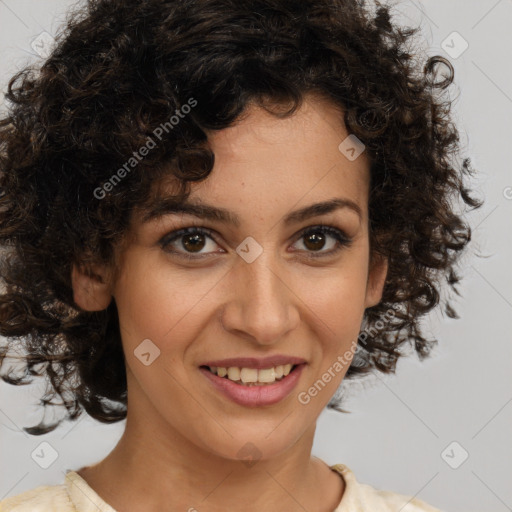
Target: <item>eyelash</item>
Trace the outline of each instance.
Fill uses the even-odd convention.
[[[305,228],[298,233],[297,241],[306,235],[319,232],[323,234],[327,234],[331,236],[338,242],[336,247],[326,252],[310,252],[307,257],[314,258],[320,258],[334,255],[339,252],[342,248],[351,246],[353,240],[347,236],[339,229],[321,224]],[[212,231],[205,228],[197,227],[188,227],[172,232],[165,236],[159,243],[165,251],[184,259],[191,260],[197,260],[202,259],[211,255],[210,253],[192,255],[189,253],[182,253],[178,251],[168,250],[167,247],[173,242],[183,236],[197,234],[204,235],[210,238],[216,243],[215,239],[212,235]]]

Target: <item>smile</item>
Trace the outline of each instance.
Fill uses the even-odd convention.
[[[279,381],[288,375],[296,365],[288,364],[263,369],[231,367],[227,368],[223,367],[208,366],[209,370],[214,374],[220,377],[225,378],[242,385],[267,385]]]
[[[199,369],[216,391],[223,396],[240,405],[251,407],[257,407],[275,404],[287,397],[297,385],[303,370],[306,364],[293,365],[289,364],[260,369],[231,367],[227,368],[202,366]],[[282,369],[282,375],[278,377]]]

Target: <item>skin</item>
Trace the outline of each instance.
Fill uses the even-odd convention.
[[[344,494],[344,481],[327,464],[311,455],[316,422],[347,372],[350,360],[306,406],[300,403],[297,395],[311,387],[358,338],[365,309],[380,303],[388,265],[385,258],[370,259],[368,224],[369,160],[364,152],[351,162],[337,148],[348,135],[340,114],[331,103],[311,95],[291,118],[279,119],[253,105],[236,125],[208,135],[216,164],[207,180],[193,184],[190,199],[229,209],[241,217],[238,227],[181,214],[170,214],[142,224],[139,212],[133,216],[129,240],[120,255],[115,279],[110,269],[95,266],[93,277],[75,267],[72,274],[75,302],[86,310],[105,309],[114,297],[118,308],[128,379],[128,413],[125,432],[114,450],[101,463],[81,469],[79,473],[104,500],[119,511],[189,511],[212,512],[243,509],[248,511],[333,512]],[[244,356],[260,357],[279,354],[301,357],[307,362],[297,387],[282,402],[269,406],[252,408],[236,404],[217,392],[197,367],[208,360]],[[183,237],[170,244],[177,254],[164,249],[158,242],[174,230],[198,225],[213,231],[198,251],[209,256],[193,262],[179,257],[182,253],[197,254],[182,245]],[[289,226],[283,223],[283,217],[293,210],[336,197],[349,198],[361,208],[362,216],[345,207]],[[337,240],[326,233],[324,245],[313,246],[299,231],[322,223],[343,231],[353,242],[333,253]],[[263,253],[250,265],[234,251],[248,235],[263,247]],[[148,337],[160,350],[160,355],[147,367],[133,354],[138,345]],[[256,446],[261,457],[249,468],[236,453],[249,442]],[[320,252],[327,255],[315,259],[309,255]]]

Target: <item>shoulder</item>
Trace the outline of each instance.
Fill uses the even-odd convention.
[[[66,474],[63,484],[48,486],[40,486],[36,488],[6,499],[0,502],[0,512],[85,512],[93,510],[96,512],[117,512],[112,507],[105,502],[101,498],[76,471],[69,470]]]
[[[5,499],[0,502],[0,512],[75,512],[75,508],[70,500],[64,484],[49,486],[40,486],[22,493]]]
[[[345,490],[340,503],[334,512],[364,512],[368,510],[375,512],[441,512],[440,510],[414,497],[393,492],[376,489],[369,485],[359,483],[356,479],[354,473],[346,466],[342,464],[334,464],[331,468],[342,476],[345,482]]]

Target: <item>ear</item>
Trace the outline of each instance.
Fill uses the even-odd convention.
[[[71,276],[74,300],[77,305],[84,310],[89,311],[100,311],[106,309],[110,303],[112,298],[109,275],[106,268],[97,266],[92,267],[88,270],[84,267],[80,267],[73,263]]]
[[[367,284],[365,302],[365,309],[377,305],[381,300],[388,270],[388,258],[378,254],[374,254],[370,261],[370,266]]]

